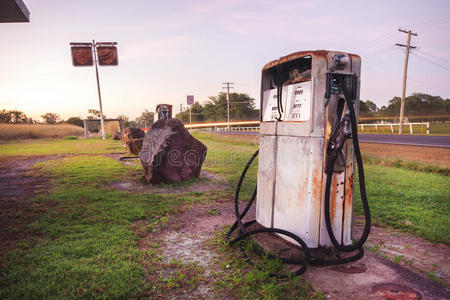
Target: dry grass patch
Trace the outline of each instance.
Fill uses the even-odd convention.
[[[65,124],[52,125],[44,124],[0,124],[0,140],[32,139],[49,138],[59,138],[69,136],[77,136],[82,135],[84,131],[83,128],[77,126]]]

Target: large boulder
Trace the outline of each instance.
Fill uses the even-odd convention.
[[[172,183],[187,180],[199,176],[204,159],[206,155],[207,149],[205,145],[191,135],[184,127],[183,123],[177,119],[172,118],[170,119],[161,119],[154,123],[150,131],[145,136],[142,150],[140,154],[140,158],[144,171],[144,177],[147,183],[152,183],[156,184],[165,183]]]
[[[129,152],[133,154],[138,155],[140,152],[142,148],[143,143],[143,139],[145,135],[145,132],[139,128],[127,127],[123,130],[123,131],[121,139],[128,151]]]

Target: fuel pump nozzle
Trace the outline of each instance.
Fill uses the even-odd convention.
[[[325,172],[328,172],[332,166],[331,165],[332,162],[336,162],[338,155],[341,155],[341,160],[344,164],[346,160],[344,151],[343,150],[346,140],[352,136],[350,113],[348,109],[341,121],[335,122],[336,126],[333,126],[328,144],[327,151],[327,157],[325,169]]]

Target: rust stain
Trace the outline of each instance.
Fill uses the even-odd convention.
[[[336,205],[337,200],[336,198],[339,184],[337,181],[337,174],[333,174],[333,175],[330,192],[330,218],[332,223],[335,218],[336,214]]]
[[[361,60],[361,57],[358,55],[349,53],[347,54],[351,57],[352,61],[353,59],[357,60]]]
[[[279,58],[280,63],[284,63],[293,60],[307,55],[311,55],[314,58],[323,58],[327,59],[328,58],[328,54],[332,52],[335,53],[345,53],[340,51],[317,50],[309,50],[307,51],[301,51],[292,53],[282,57]],[[272,61],[263,66],[263,71],[271,68],[277,65],[278,63],[278,59],[276,59]],[[360,59],[360,57],[359,56],[354,54],[346,53],[347,54],[353,59]]]
[[[312,185],[313,183],[312,196],[312,202],[314,206],[319,207],[320,207],[321,201],[322,180],[322,177],[319,171],[319,168],[314,168],[313,175],[312,173],[313,180]]]
[[[388,283],[380,283],[382,284],[377,284],[372,287],[373,292],[378,295],[383,296],[387,299],[396,300],[417,300],[422,299],[422,295],[417,291],[409,287],[396,284]]]
[[[363,263],[359,263],[357,264],[349,265],[345,265],[333,266],[331,269],[338,272],[351,274],[364,273],[366,270],[367,272],[367,265]]]
[[[352,171],[351,172],[350,176],[347,177],[347,182],[345,186],[345,197],[344,202],[345,200],[344,206],[345,208],[349,208],[352,206],[353,188],[353,181],[354,175]],[[349,171],[348,168],[347,171]]]

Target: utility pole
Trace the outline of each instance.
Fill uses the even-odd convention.
[[[182,103],[180,103],[180,113],[182,113],[183,112]]]
[[[229,82],[224,82],[223,85],[227,85],[221,88],[228,90],[227,91],[226,97],[227,103],[227,120],[228,124],[227,127],[229,130],[230,116],[230,103],[229,92],[230,88],[235,88],[229,85],[233,85],[235,83]]]
[[[397,43],[396,46],[402,47],[406,47],[404,65],[403,76],[403,80],[402,93],[401,100],[400,113],[400,117],[399,134],[403,134],[404,113],[405,99],[406,89],[407,71],[409,56],[410,49],[415,49],[416,47],[410,45],[411,37],[411,35],[416,36],[419,34],[411,32],[411,30],[406,31],[406,30],[399,28],[399,31],[407,34],[407,41],[406,45]]]

